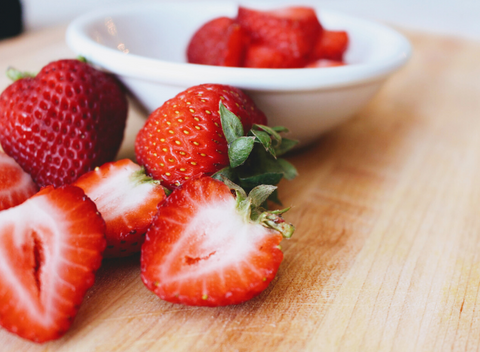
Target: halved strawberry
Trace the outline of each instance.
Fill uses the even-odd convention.
[[[50,185],[20,205],[0,212],[0,326],[24,338],[37,342],[42,342],[58,338],[64,334],[71,325],[86,292],[94,283],[95,272],[100,266],[106,241],[104,235],[105,225],[94,204],[80,188],[69,185],[55,189]]]
[[[159,181],[154,180],[145,174],[144,168],[127,159],[107,163],[80,177],[74,184],[83,189],[88,196],[93,200],[106,223],[106,232],[107,246],[103,257],[122,257],[130,255],[139,251],[144,241],[146,231],[152,222],[157,210],[157,205],[166,199],[165,192]]]
[[[313,46],[322,30],[314,9],[307,7],[291,7],[268,11],[263,11],[251,9],[239,6],[237,18],[237,22],[244,28],[254,43],[267,45],[283,53],[292,58],[301,58],[307,56],[311,51]]]
[[[13,158],[0,151],[0,210],[2,210],[18,205],[36,193],[38,189],[36,185],[33,181],[30,175],[23,171],[23,170],[16,162]]]
[[[189,63],[223,66],[240,67],[242,64],[245,48],[249,39],[246,34],[239,24],[233,19],[226,17],[218,17],[204,24],[192,37],[187,48],[187,59]]]
[[[276,187],[263,185],[252,190],[248,198],[242,189],[225,179],[229,186],[208,176],[187,181],[173,192],[159,209],[157,216],[148,231],[142,250],[141,263],[142,279],[145,285],[162,299],[174,303],[199,306],[220,306],[241,303],[256,296],[266,289],[275,276],[284,255],[279,246],[283,236],[290,237],[293,232],[293,226],[285,222],[280,215],[282,211],[265,212],[260,206]],[[236,195],[232,194],[231,187]]]
[[[339,31],[323,30],[316,43],[312,52],[312,56],[313,60],[322,59],[327,59],[331,60],[342,61],[345,53],[348,47],[349,41],[349,37],[347,31]]]

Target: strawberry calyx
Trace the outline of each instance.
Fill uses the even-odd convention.
[[[230,111],[220,101],[219,106],[219,112],[223,131],[228,144],[228,153],[230,165],[216,172],[212,177],[221,180],[228,178],[233,182],[238,184],[247,191],[251,191],[256,187],[262,185],[270,185],[274,186],[279,183],[282,178],[290,180],[296,177],[298,173],[294,166],[286,160],[278,157],[283,155],[294,147],[298,141],[282,137],[281,133],[288,132],[288,129],[282,126],[271,127],[255,123],[246,135],[241,122],[235,114]],[[269,193],[268,199],[280,204],[277,195],[276,188]]]
[[[6,76],[12,81],[14,82],[21,79],[28,78],[33,78],[38,74],[34,73],[25,71],[21,71],[13,67],[8,67],[6,72]],[[84,63],[88,63],[85,57],[81,56],[77,56],[77,60]]]
[[[6,75],[8,78],[14,82],[21,79],[26,78],[33,78],[37,75],[33,73],[21,71],[12,67],[8,67],[10,68],[7,68]]]
[[[285,238],[290,238],[293,234],[295,230],[295,226],[287,222],[282,218],[282,214],[288,211],[290,208],[283,209],[279,210],[267,211],[263,206],[272,193],[276,191],[277,187],[272,185],[259,185],[254,188],[247,194],[244,189],[227,178],[223,176],[221,181],[227,185],[231,190],[235,191],[236,199],[236,209],[243,218],[245,222],[255,223],[274,230],[280,233]]]
[[[157,180],[150,176],[146,174],[145,168],[142,166],[140,169],[134,172],[130,175],[130,180],[134,185],[149,184],[153,184],[157,185],[161,184],[161,180]],[[166,188],[162,186],[167,196],[172,192]],[[97,166],[96,169],[98,168]]]

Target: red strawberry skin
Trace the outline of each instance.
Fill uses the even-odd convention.
[[[314,60],[319,59],[325,59],[337,61],[342,61],[345,53],[348,47],[349,41],[349,37],[347,31],[338,31],[324,30],[320,36],[315,44],[312,54]]]
[[[145,175],[144,170],[137,164],[128,159],[124,159],[114,162],[107,163],[81,176],[74,184],[84,190],[86,194],[93,200],[106,223],[106,234],[107,246],[104,253],[104,257],[124,257],[139,252],[144,241],[146,231],[151,224],[157,211],[157,206],[163,202],[166,197],[165,192],[159,181],[155,181]]]
[[[68,184],[74,181],[82,174],[106,162],[113,160],[123,139],[127,113],[127,102],[125,94],[114,78],[78,60],[60,60],[46,65],[35,78],[25,78],[15,81],[0,96],[0,142],[5,152],[14,158],[39,186]]]
[[[135,145],[136,158],[139,164],[144,166],[148,174],[161,181],[166,188],[173,189],[192,177],[199,175],[211,175],[229,164],[227,142],[222,130],[219,112],[219,102],[222,101],[226,108],[238,116],[242,123],[245,133],[250,130],[253,123],[266,125],[267,121],[263,112],[257,108],[251,99],[239,89],[227,85],[211,84],[204,84],[189,88],[166,102],[151,114],[143,128],[138,133]]]
[[[34,195],[38,190],[36,185],[28,174],[24,172],[22,168],[16,163],[14,159],[2,152],[0,152],[0,210],[4,210],[20,204],[30,197]]]
[[[246,46],[248,42],[248,38],[242,27],[232,19],[227,17],[218,17],[204,24],[193,36],[187,48],[187,59],[189,63],[223,66],[238,67],[242,66]]]
[[[172,193],[161,207],[152,225],[147,232],[146,240],[142,248],[141,263],[142,280],[147,287],[162,299],[174,303],[198,306],[220,306],[242,303],[256,296],[266,289],[275,276],[284,255],[278,247],[283,237],[276,232],[261,225],[246,224],[241,216],[235,210],[235,199],[226,185],[209,177],[201,177],[186,182]]]
[[[301,68],[305,66],[306,61],[304,57],[292,57],[270,46],[262,44],[253,44],[248,47],[244,62],[244,67],[253,68]]]
[[[292,7],[268,11],[260,11],[239,6],[237,18],[237,22],[241,25],[252,39],[253,43],[267,45],[283,53],[289,57],[298,59],[308,56],[322,29],[315,12],[314,9],[307,7]]]
[[[94,284],[94,273],[100,266],[106,242],[104,236],[105,225],[94,204],[79,187],[67,185],[56,189],[52,186],[48,186],[20,205],[0,212],[0,325],[23,338],[38,342],[43,342],[59,338],[68,330],[77,312],[86,292]]]

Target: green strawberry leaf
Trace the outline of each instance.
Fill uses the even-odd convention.
[[[223,182],[225,178],[228,179],[233,182],[238,182],[238,179],[237,172],[229,166],[228,166],[224,168],[223,168],[212,175],[211,177],[218,180]]]
[[[6,72],[7,77],[14,82],[21,79],[26,78],[32,78],[36,76],[36,74],[29,72],[23,72],[16,69],[12,67],[9,67]]]
[[[280,156],[286,153],[291,150],[294,146],[298,144],[298,142],[299,141],[285,138],[282,138],[282,140],[281,144],[276,146],[275,148],[275,152],[277,156]]]
[[[250,191],[248,195],[252,200],[252,204],[256,207],[260,207],[269,197],[277,188],[276,186],[262,184],[262,185],[257,186]]]
[[[255,136],[257,141],[262,144],[266,151],[271,152],[272,156],[276,157],[275,149],[271,148],[272,141],[270,135],[267,133],[262,131],[254,130],[253,129],[249,132]]]
[[[235,140],[243,136],[244,132],[243,127],[239,118],[233,113],[227,109],[220,100],[219,107],[219,112],[221,120],[221,123],[224,134],[228,144],[232,144]]]
[[[253,149],[255,142],[255,137],[239,137],[229,144],[228,153],[231,168],[235,168],[245,163]]]
[[[259,129],[264,131],[270,135],[275,142],[280,143],[281,143],[282,138],[279,133],[278,133],[272,128],[268,126],[262,125],[254,124],[252,128],[253,129]]]
[[[286,132],[284,133],[289,132],[289,129],[283,126],[275,126],[271,127],[275,132],[279,133]]]
[[[283,169],[283,173],[284,177],[288,180],[291,180],[298,176],[298,172],[294,166],[289,162],[283,158],[279,158],[278,160],[277,158],[278,165]]]
[[[257,186],[262,184],[273,185],[277,185],[283,177],[283,173],[279,172],[271,172],[269,173],[264,173],[251,176],[239,177],[240,184],[243,188],[248,189],[252,189]]]

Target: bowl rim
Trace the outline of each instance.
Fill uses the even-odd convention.
[[[127,54],[97,42],[87,34],[87,28],[100,20],[104,22],[105,18],[140,11],[162,10],[189,5],[196,6],[205,6],[209,4],[219,6],[218,2],[207,1],[183,2],[163,1],[159,3],[137,3],[96,10],[85,14],[75,19],[68,25],[65,37],[68,46],[75,52],[94,64],[115,75],[178,86],[191,86],[201,83],[211,83],[228,84],[243,89],[261,91],[305,91],[336,88],[366,83],[383,79],[403,66],[411,56],[412,48],[407,38],[395,30],[383,24],[327,9],[320,5],[307,5],[317,10],[321,9],[322,15],[333,15],[362,26],[381,32],[399,44],[395,54],[373,62],[356,63],[343,66],[323,68],[267,69],[232,67],[225,67],[174,62],[142,56],[130,53]],[[286,7],[281,4],[269,4],[271,8]],[[223,5],[240,4],[231,2],[222,2]]]

